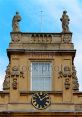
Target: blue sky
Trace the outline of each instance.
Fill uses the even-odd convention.
[[[81,76],[82,62],[81,58],[82,60],[82,25],[82,0],[0,0],[0,89],[2,89],[2,85],[4,78],[6,67],[8,64],[8,60],[6,50],[8,47],[11,40],[10,33],[12,30],[12,19],[15,14],[16,11],[20,11],[19,12],[22,18],[22,20],[20,23],[20,28],[22,32],[40,32],[41,30],[41,14],[40,12],[42,9],[43,13],[43,20],[42,31],[45,32],[61,32],[61,24],[60,20],[63,10],[67,10],[70,18],[70,24],[69,26],[72,33],[73,31],[73,42],[77,51],[75,59],[75,64],[80,85],[80,90],[82,90],[82,78]]]

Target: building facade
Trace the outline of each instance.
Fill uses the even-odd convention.
[[[13,29],[11,33],[11,41],[9,44],[9,48],[7,49],[7,53],[9,60],[9,65],[7,66],[6,73],[3,85],[3,91],[0,92],[0,117],[34,117],[38,116],[43,117],[52,117],[50,116],[59,117],[82,117],[82,92],[79,91],[79,86],[78,79],[76,75],[76,70],[74,64],[74,59],[76,51],[74,48],[74,44],[72,42],[72,34],[69,29],[69,18],[66,11],[64,11],[61,20],[60,18],[62,25],[62,32],[58,33],[44,33],[46,32],[34,33],[20,32],[19,26],[19,22],[21,18],[17,11],[16,14],[13,18],[12,23],[12,29]]]

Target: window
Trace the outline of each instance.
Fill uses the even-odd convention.
[[[35,91],[50,91],[51,89],[51,75],[52,77],[51,72],[51,63],[49,62],[33,62],[32,64],[32,68],[31,71],[32,69],[31,74],[32,79],[31,77],[31,82],[32,90]]]

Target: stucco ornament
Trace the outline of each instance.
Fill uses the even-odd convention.
[[[13,66],[12,69],[11,76],[13,79],[12,85],[13,89],[17,89],[17,79],[20,78],[24,78],[24,72],[22,70],[21,72],[18,66]]]
[[[20,74],[19,68],[16,66],[15,65],[12,69],[11,76],[14,77],[18,77]]]
[[[17,78],[13,78],[13,82],[12,85],[13,89],[17,89]]]
[[[76,72],[74,64],[72,67],[72,72],[73,84],[73,89],[74,91],[78,91],[79,90],[79,86],[78,79],[76,75]]]
[[[65,78],[65,80],[64,84],[66,89],[69,89],[70,87],[70,81],[72,74],[71,70],[69,66],[64,66],[63,70],[59,72],[59,77],[57,78]]]
[[[5,79],[3,83],[3,90],[7,90],[10,89],[10,62],[9,65],[7,67],[6,72]]]
[[[21,17],[17,11],[16,14],[13,18],[12,22],[12,26],[13,32],[19,32],[20,31],[19,26],[19,22],[21,21]]]
[[[72,36],[68,34],[63,34],[62,37],[62,43],[66,43],[67,44],[71,43],[71,38]]]
[[[13,89],[17,89],[17,80],[20,74],[18,66],[13,66],[15,67],[12,67],[11,77],[13,78],[12,87]]]
[[[63,11],[62,19],[61,17],[60,19],[62,23],[62,28],[63,32],[69,32],[69,20],[70,22],[69,16],[65,13],[67,13],[66,9],[65,11]]]
[[[17,77],[24,78],[24,72],[21,70],[20,70],[18,66],[13,66],[12,69],[11,76],[15,78]]]

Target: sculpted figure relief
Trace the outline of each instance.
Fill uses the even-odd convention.
[[[7,67],[6,72],[5,79],[3,83],[3,90],[7,90],[10,89],[10,62],[9,65]]]
[[[79,86],[78,79],[76,75],[76,72],[74,64],[72,67],[72,74],[73,82],[72,80],[73,84],[73,89],[74,91],[78,91],[79,90]]]
[[[61,19],[60,19],[62,23],[62,28],[63,32],[69,32],[69,25],[68,27],[69,23],[70,20],[69,17],[66,13],[67,13],[67,11],[63,11],[63,14]]]
[[[63,78],[64,76],[65,80],[64,84],[66,89],[69,89],[71,84],[70,85],[70,80],[72,75],[70,67],[66,65],[65,67],[64,65],[63,71],[60,71],[59,73],[59,77],[57,78]]]
[[[19,26],[19,21],[21,21],[21,17],[17,11],[16,14],[13,18],[12,23],[13,32],[19,32],[20,31]]]

